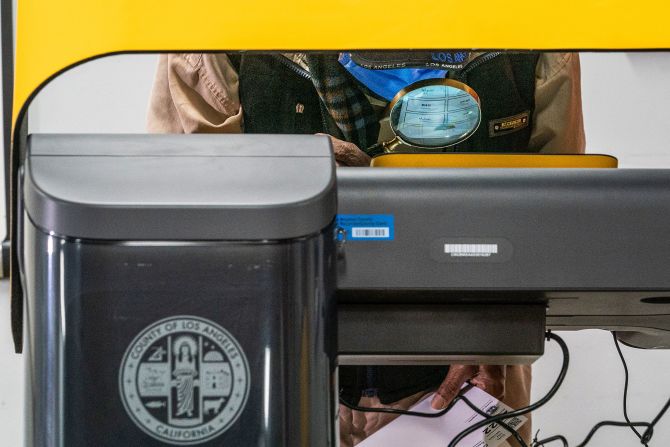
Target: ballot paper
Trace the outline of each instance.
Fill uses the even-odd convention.
[[[461,431],[484,418],[460,400],[453,407],[449,412],[438,418],[428,418],[405,415],[399,417],[357,445],[361,447],[446,447]],[[497,424],[492,423],[470,434],[459,443],[457,447],[498,447],[511,435]],[[479,388],[473,387],[463,394],[481,410],[489,414],[494,415],[513,410]],[[434,394],[427,397],[414,406],[411,410],[419,412],[433,413],[438,412],[430,407]],[[527,417],[520,416],[504,420],[510,427],[517,429],[527,422]]]

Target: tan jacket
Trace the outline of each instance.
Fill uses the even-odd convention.
[[[192,54],[165,54],[160,57],[148,113],[148,131],[160,133],[238,133],[243,131],[243,117],[238,92],[238,77],[226,55],[222,53]],[[581,103],[580,71],[579,56],[574,53],[545,53],[539,58],[536,71],[535,107],[533,125],[529,146],[545,153],[583,153],[585,143]],[[342,446],[353,446],[389,422],[392,418],[374,413],[353,412],[341,406],[340,411],[340,439]],[[506,367],[505,402],[513,408],[522,408],[530,403],[531,365],[511,365]],[[407,408],[416,401],[418,395],[394,404],[400,408]],[[530,420],[520,431],[523,437],[530,443],[531,427]],[[508,445],[517,446],[516,441],[510,440]]]
[[[159,133],[240,133],[243,128],[243,117],[238,92],[238,77],[227,56],[222,53],[184,53],[180,54],[164,54],[160,56],[148,112],[148,131]],[[540,56],[536,69],[535,108],[529,146],[545,153],[583,153],[585,145],[581,100],[580,67],[578,53],[544,53]]]

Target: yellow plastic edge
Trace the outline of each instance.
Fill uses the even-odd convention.
[[[472,154],[450,153],[428,154],[384,154],[373,158],[371,166],[376,167],[399,168],[406,168],[410,167],[417,168],[618,168],[618,161],[615,157],[607,155],[533,154],[526,155],[518,154]]]
[[[80,0],[18,0],[15,90],[13,114],[15,124],[20,111],[36,90],[57,73],[84,60],[111,53],[172,51],[394,49],[406,48],[419,49],[523,49],[546,50],[575,49],[670,49],[670,35],[667,31],[667,18],[670,14],[670,4],[659,0],[639,0],[633,8],[628,0],[565,0],[559,3],[533,0],[520,0],[502,3],[496,0],[482,0],[473,4],[466,2],[419,0],[409,3],[403,0],[335,0],[325,1],[303,0],[255,0],[241,1],[203,0],[188,2],[173,0],[114,0],[102,1]]]

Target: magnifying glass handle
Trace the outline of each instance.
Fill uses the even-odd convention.
[[[401,141],[397,136],[392,139],[393,140],[377,143],[365,149],[366,154],[372,157],[386,153],[394,152],[397,148]]]
[[[384,153],[388,153],[395,152],[395,151],[402,142],[397,136],[391,140],[386,142],[382,142],[382,145],[384,149]]]
[[[407,145],[397,136],[392,139],[393,140],[377,143],[365,149],[366,154],[367,154],[371,157],[387,153],[392,153],[396,151],[401,144],[405,144],[405,148]]]
[[[384,143],[377,143],[373,145],[366,148],[364,152],[371,157],[377,156],[382,154],[386,152],[384,145]]]

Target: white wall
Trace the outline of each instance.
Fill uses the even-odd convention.
[[[583,106],[588,152],[612,154],[619,158],[621,168],[670,168],[670,146],[667,133],[670,121],[670,109],[666,108],[670,100],[670,53],[588,53],[581,56],[582,70]],[[592,330],[573,333],[562,333],[571,348],[571,367],[565,383],[553,402],[535,414],[534,429],[541,429],[544,436],[565,432],[573,446],[582,439],[594,424],[603,419],[622,420],[621,399],[623,388],[623,371],[610,335],[603,331]],[[670,395],[670,351],[643,351],[624,347],[623,351],[628,361],[631,378],[629,414],[633,420],[648,421],[656,415]],[[559,366],[560,354],[550,342],[547,347],[550,352],[536,363],[533,392],[536,398],[549,388]],[[597,435],[589,446],[600,447],[619,447],[640,445],[632,431],[622,428],[610,428]],[[670,417],[666,417],[657,427],[651,446],[670,445]]]
[[[29,122],[30,132],[41,133],[144,133],[147,102],[155,71],[157,55],[124,55],[97,59],[77,67],[55,79],[39,94],[30,109]]]
[[[670,73],[670,53],[637,53],[633,54],[585,54],[582,58],[584,111],[589,152],[610,153],[620,158],[622,167],[670,167],[670,151],[667,147],[667,131],[670,120],[670,86],[666,74]],[[30,112],[30,132],[143,132],[147,99],[154,73],[156,56],[116,56],[87,63],[58,78],[39,95]],[[621,420],[621,401],[623,373],[609,334],[601,331],[584,331],[576,333],[563,333],[571,348],[572,362],[566,382],[553,401],[535,414],[534,427],[542,430],[542,437],[559,433],[567,435],[573,446],[582,439],[593,424],[603,419]],[[650,420],[670,395],[670,351],[643,351],[624,348],[631,371],[630,415],[636,420]],[[17,357],[11,354],[8,318],[2,317],[0,324],[0,364],[7,365],[0,381],[0,429],[4,446],[20,445],[21,393],[22,371]],[[536,398],[549,388],[557,373],[560,361],[556,346],[549,342],[546,355],[535,365],[533,394]],[[628,429],[606,429],[588,445],[595,447],[630,446],[639,445]],[[670,437],[670,416],[658,426],[652,446],[666,446]],[[1,299],[0,315],[8,315],[8,300]],[[6,283],[1,283],[0,294],[6,298]]]
[[[668,132],[670,121],[670,85],[668,81],[670,74],[670,53],[587,53],[582,56],[583,107],[586,131],[588,151],[608,153],[619,157],[622,167],[670,167],[670,144],[668,144]]]

